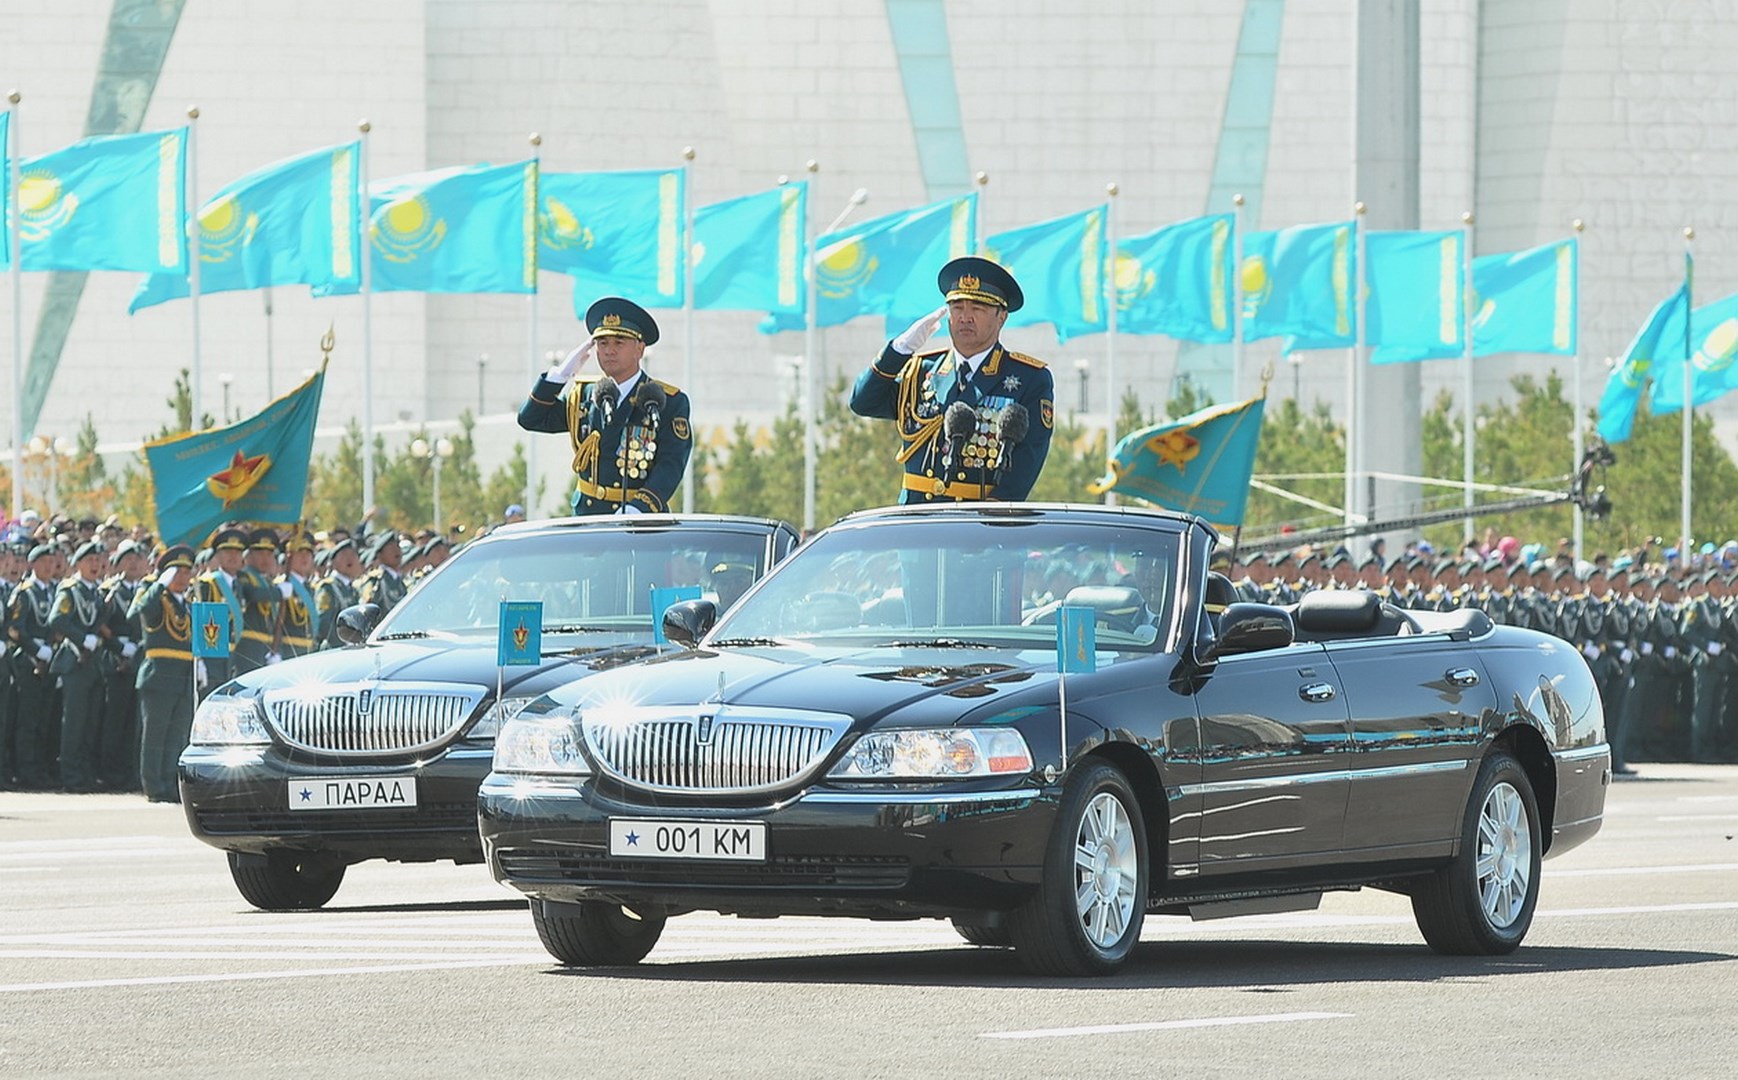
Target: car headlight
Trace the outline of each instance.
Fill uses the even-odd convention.
[[[577,717],[571,715],[545,714],[533,717],[517,717],[503,724],[495,740],[493,769],[500,772],[572,776],[588,776],[591,770],[581,748],[583,741]]]
[[[200,704],[195,714],[190,733],[190,743],[197,745],[269,744],[271,740],[257,703],[252,699],[213,694]]]
[[[1006,728],[956,728],[942,729],[872,732],[861,737],[844,759],[827,774],[833,779],[935,779],[985,777],[1029,772],[1033,766],[1031,752],[1019,731]]]
[[[465,738],[470,740],[485,741],[495,739],[504,724],[518,716],[536,697],[509,697],[495,702],[466,734]]]

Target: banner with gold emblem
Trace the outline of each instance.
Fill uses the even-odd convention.
[[[1264,415],[1264,397],[1206,408],[1179,419],[1134,432],[1119,441],[1107,465],[1107,475],[1088,489],[1097,495],[1113,489],[1174,511],[1199,515],[1217,526],[1232,527],[1242,524]]]

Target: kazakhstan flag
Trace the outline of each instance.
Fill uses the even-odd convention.
[[[1368,297],[1365,308],[1365,342],[1374,346],[1372,363],[1389,363],[1464,356],[1464,235],[1460,232],[1391,231],[1366,233],[1365,246]]]
[[[1578,242],[1574,237],[1528,250],[1475,258],[1473,266],[1474,308],[1473,333],[1475,356],[1514,352],[1573,355],[1577,352],[1578,306]]]
[[[1256,398],[1228,405],[1207,407],[1180,419],[1133,432],[1120,440],[1107,464],[1107,475],[1088,487],[1096,495],[1112,490],[1135,496],[1174,511],[1199,515],[1217,526],[1234,527],[1242,524],[1263,420],[1265,398]]]
[[[1355,221],[1250,233],[1244,239],[1240,274],[1243,293],[1244,338],[1247,342],[1283,335],[1298,339],[1288,349],[1346,347],[1355,342],[1354,284],[1357,279]]]
[[[684,303],[683,256],[685,209],[684,172],[680,169],[583,173],[546,173],[540,178],[538,197],[538,244],[540,267],[573,276],[576,311],[582,316],[592,300],[603,295],[619,295],[646,307],[679,307]]]
[[[209,293],[294,284],[356,287],[359,283],[360,220],[358,194],[359,142],[351,142],[269,165],[226,186],[200,208],[200,292]],[[154,274],[142,281],[129,307],[129,312],[189,295],[189,281],[184,274]]]
[[[1617,443],[1629,439],[1640,394],[1657,361],[1675,351],[1681,362],[1690,289],[1687,282],[1656,307],[1608,378],[1598,408],[1597,432],[1607,443]]]
[[[1119,333],[1161,335],[1189,341],[1223,343],[1234,340],[1231,312],[1234,302],[1232,286],[1235,260],[1234,217],[1229,214],[1202,217],[1172,224],[1145,235],[1118,240],[1115,274]]]
[[[950,259],[976,250],[976,192],[893,214],[817,238],[814,251],[817,326],[835,326],[861,315],[882,315],[894,334],[942,304],[935,282],[943,265]],[[759,326],[764,333],[804,328],[802,317],[774,313]]]
[[[1107,331],[1104,272],[1108,248],[1105,228],[1108,205],[1101,205],[1085,211],[990,236],[985,243],[984,255],[1008,269],[1021,284],[1026,304],[1007,318],[1009,327],[1051,323],[1060,341],[1084,334]]]
[[[224,521],[243,520],[265,525],[292,527],[301,523],[313,437],[322,394],[324,365],[317,374],[252,417],[226,427],[168,437],[144,445],[159,533],[167,544],[198,544]]]
[[[1690,317],[1689,351],[1691,355],[1693,404],[1697,407],[1707,404],[1738,387],[1738,370],[1734,370],[1738,355],[1738,295],[1733,295],[1694,310]],[[1683,403],[1683,371],[1682,320],[1676,322],[1663,334],[1654,365],[1650,404],[1654,415],[1680,411]]]
[[[161,132],[88,138],[64,149],[20,162],[18,199],[23,270],[110,270],[185,273],[185,157],[187,128]]]
[[[700,208],[695,212],[693,262],[695,308],[703,310],[748,310],[803,315],[806,304],[806,289],[802,269],[805,254],[807,186],[806,179]]]

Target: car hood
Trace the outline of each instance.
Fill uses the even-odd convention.
[[[597,635],[558,638],[562,651],[547,649],[538,665],[496,668],[496,643],[492,640],[423,639],[369,644],[318,652],[252,671],[233,680],[223,689],[228,693],[247,695],[285,688],[305,688],[318,683],[340,684],[409,682],[466,684],[486,687],[485,701],[492,699],[499,671],[506,697],[536,696],[570,681],[669,651],[673,646],[656,644],[643,634]]]
[[[715,703],[748,708],[788,708],[837,712],[873,723],[901,710],[912,723],[950,723],[996,715],[1010,708],[1053,705],[1057,697],[1055,649],[968,650],[916,647],[837,648],[768,647],[676,652],[552,692],[551,699],[560,704],[666,707]],[[1100,652],[1099,669],[1144,658],[1147,654]]]

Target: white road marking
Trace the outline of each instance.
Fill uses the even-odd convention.
[[[1738,814],[1688,814],[1682,815],[1656,816],[1654,821],[1676,823],[1681,822],[1704,821],[1731,821],[1738,820]]]
[[[1562,877],[1579,877],[1627,875],[1648,875],[1738,871],[1738,863],[1721,864],[1699,864],[1656,866],[1610,867],[1561,870],[1547,869],[1546,874],[1547,879]]]
[[[536,963],[553,963],[546,954],[534,957],[528,954],[522,957],[358,967],[339,967],[314,969],[119,978],[45,983],[0,985],[0,993],[15,993],[70,989],[243,981],[253,981],[375,973],[384,973],[508,966]]]
[[[998,1039],[1036,1039],[1215,1027],[1352,1018],[1353,1014],[1317,1012],[1298,1012],[1247,1016],[1204,1018],[1065,1028],[1039,1029],[981,1033],[980,1037]]]

